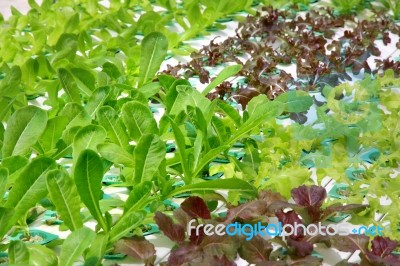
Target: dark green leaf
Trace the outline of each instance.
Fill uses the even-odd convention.
[[[103,259],[104,254],[105,254],[108,242],[108,236],[103,233],[98,233],[100,234],[97,234],[93,242],[85,255],[85,264],[86,266],[86,262],[90,261],[94,263],[89,265],[100,265],[100,263]]]
[[[80,105],[76,103],[69,103],[65,105],[64,109],[60,112],[59,116],[65,116],[67,117],[69,122],[65,129],[68,129],[77,126],[82,126],[82,127],[87,125],[90,124],[91,120],[90,116],[87,113],[83,106]]]
[[[139,184],[144,181],[151,181],[154,175],[157,171],[159,166],[165,157],[166,151],[165,147],[165,143],[159,139],[156,135],[146,134],[141,137],[134,151],[135,167],[135,183]]]
[[[38,145],[43,153],[45,154],[49,154],[49,155],[53,153],[56,146],[57,141],[61,138],[63,132],[68,123],[68,118],[63,116],[59,116],[48,120],[47,125],[43,133],[38,141]]]
[[[168,48],[168,42],[166,37],[162,34],[158,32],[153,32],[146,36],[143,40],[141,46],[141,55],[139,77],[139,84],[142,85],[153,78],[153,77],[159,69],[161,64],[166,56]]]
[[[0,167],[0,197],[3,198],[3,195],[4,197],[6,191],[8,190],[8,185],[7,187],[8,181],[8,169],[3,167]]]
[[[95,233],[91,230],[85,227],[83,227],[71,233],[65,240],[61,248],[61,252],[60,256],[59,265],[68,266],[72,266],[89,246],[90,246],[95,238]]]
[[[140,137],[146,134],[158,134],[157,124],[149,107],[139,102],[132,101],[134,102],[129,102],[123,105],[122,110],[122,116],[124,123],[128,130],[130,137],[135,141],[139,141]]]
[[[79,88],[86,96],[90,96],[91,94],[95,89],[95,78],[93,74],[89,71],[85,69],[81,68],[71,68],[70,71],[73,76],[75,79],[76,83]]]
[[[13,221],[15,221],[25,214],[29,209],[33,207],[42,199],[47,195],[48,191],[46,185],[46,181],[45,177],[48,171],[56,168],[56,164],[54,160],[44,157],[40,157],[32,160],[32,162],[20,173],[13,186],[9,193],[9,196],[5,204],[5,207],[13,208],[15,209],[15,213]]]
[[[95,90],[90,97],[86,106],[86,110],[89,115],[93,118],[96,113],[99,109],[101,107],[102,107],[109,96],[111,90],[109,86],[105,87],[101,87]]]
[[[97,145],[101,143],[103,143],[106,138],[106,132],[103,127],[95,125],[89,125],[85,127],[80,129],[76,134],[74,138],[73,145],[73,157],[75,161],[79,156],[80,152],[86,149],[97,150]]]
[[[27,247],[29,251],[30,256],[29,259],[29,265],[36,266],[57,266],[58,264],[58,259],[55,253],[50,249],[45,246],[39,245],[28,245]]]
[[[110,234],[109,243],[113,243],[117,241],[128,234],[131,231],[140,225],[145,217],[146,217],[146,212],[144,211],[140,211],[142,212],[130,212],[122,216],[113,227],[111,231],[110,230]]]
[[[97,146],[97,149],[100,154],[106,159],[116,164],[120,164],[125,166],[128,167],[134,167],[135,163],[134,156],[123,149],[119,146],[115,144],[111,143],[104,143],[106,144],[101,144]]]
[[[184,178],[186,179],[188,184],[190,184],[191,176],[191,170],[188,164],[187,156],[186,153],[186,149],[185,138],[181,130],[180,129],[173,120],[169,117],[168,116],[169,119],[174,133],[180,160],[184,174]]]
[[[177,188],[167,197],[169,197],[186,192],[197,191],[206,191],[225,190],[229,190],[230,192],[235,191],[249,194],[253,196],[257,196],[257,189],[253,186],[247,182],[243,180],[235,178],[228,179],[224,179],[207,181],[188,185],[182,186],[184,187]]]
[[[74,178],[77,189],[82,201],[86,206],[92,215],[98,222],[103,229],[107,232],[108,230],[105,220],[100,210],[99,202],[101,198],[101,190],[103,174],[103,168],[101,160],[97,153],[91,150],[85,150],[81,152],[76,164],[74,171]]]
[[[218,106],[229,118],[233,120],[234,123],[238,126],[242,125],[241,124],[241,118],[239,113],[235,108],[228,104],[222,101],[218,101]]]
[[[206,95],[213,89],[221,83],[230,77],[235,75],[242,69],[242,65],[232,65],[224,68],[217,76],[202,92],[203,95]]]
[[[97,113],[97,118],[100,125],[104,127],[107,133],[108,138],[110,138],[113,142],[121,147],[126,148],[129,144],[129,138],[126,132],[126,128],[118,116],[117,112],[112,108],[108,106],[100,107]]]
[[[282,102],[284,105],[285,111],[295,113],[307,111],[311,106],[313,103],[313,99],[307,92],[303,91],[299,91],[295,90],[297,91],[290,91],[282,94],[277,97],[276,100]]]
[[[81,101],[79,89],[72,75],[67,69],[61,68],[59,69],[58,70],[58,75],[63,88],[69,98],[72,102],[81,103]]]
[[[24,242],[23,242],[19,240],[15,241],[11,241],[8,249],[9,263],[12,265],[29,265],[29,259],[30,255],[27,247]]]
[[[51,199],[62,219],[66,225],[72,232],[84,226],[80,215],[80,199],[77,190],[73,181],[68,175],[65,171],[57,170],[52,170],[46,175],[47,186]]]
[[[30,147],[34,145],[39,138],[43,132],[46,126],[47,120],[47,113],[43,110],[37,107],[33,106],[28,106],[15,111],[9,120],[4,135],[4,142],[2,152],[4,158],[11,156],[18,155],[25,155],[29,151]]]
[[[124,208],[124,213],[126,213],[132,210],[136,210],[137,208],[136,207],[142,204],[147,200],[150,195],[152,187],[152,183],[149,181],[145,181],[140,184],[135,185],[130,193],[128,198],[126,201]]]

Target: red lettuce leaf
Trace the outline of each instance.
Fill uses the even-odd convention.
[[[335,235],[331,237],[331,240],[332,246],[340,251],[347,252],[354,252],[359,250],[363,253],[366,253],[368,249],[369,237],[364,235],[362,235],[351,234],[345,236],[339,235]]]
[[[298,205],[306,207],[314,207],[318,208],[322,206],[323,202],[327,196],[327,194],[325,188],[313,185],[314,186],[306,186],[304,185],[299,187],[292,190],[291,193],[293,199]]]
[[[307,241],[303,240],[297,240],[290,238],[289,237],[287,242],[290,248],[288,252],[296,256],[301,257],[305,257],[309,255],[310,255],[313,250],[314,247],[313,244]]]
[[[247,221],[260,220],[260,217],[265,216],[265,218],[268,211],[268,206],[266,201],[260,200],[256,200],[248,202],[247,202],[236,207],[232,208],[228,210],[227,215],[225,222],[225,223],[229,223],[237,220],[242,221]]]
[[[135,236],[128,238],[124,238],[115,243],[115,252],[125,254],[131,257],[142,260],[148,265],[153,265],[156,257],[156,251],[154,245],[144,238],[144,237]]]
[[[250,263],[256,263],[266,261],[268,261],[273,248],[271,243],[259,236],[255,236],[249,241],[245,241],[239,249],[238,252],[239,250],[240,257]]]
[[[384,257],[390,254],[398,245],[399,244],[395,241],[388,239],[390,238],[378,236],[372,240],[372,244],[371,249],[372,249],[371,253],[377,256]]]
[[[185,238],[185,228],[182,226],[178,224],[174,224],[173,220],[168,216],[160,212],[156,212],[154,218],[159,228],[164,234],[165,235],[173,241],[179,243],[183,242]]]
[[[184,200],[181,204],[181,208],[189,215],[193,218],[211,219],[211,214],[204,200],[199,197],[195,196],[193,196]]]

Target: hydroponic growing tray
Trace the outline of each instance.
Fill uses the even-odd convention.
[[[172,1],[157,0],[141,1],[44,0],[40,1],[2,1],[0,9],[5,18],[0,20],[0,194],[4,196],[0,204],[0,264],[19,265],[400,265],[399,232],[399,174],[400,38],[400,4],[393,0],[271,1],[196,0]],[[288,232],[299,225],[300,231]],[[217,234],[222,227],[225,235]]]

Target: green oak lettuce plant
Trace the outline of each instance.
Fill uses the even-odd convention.
[[[385,229],[388,235],[397,239],[398,213],[394,211],[387,205],[381,205],[381,197],[385,198],[394,205],[398,204],[396,170],[398,166],[397,142],[395,137],[398,133],[398,128],[396,120],[398,115],[398,106],[395,104],[399,96],[395,89],[398,85],[398,81],[394,76],[392,71],[388,71],[383,76],[379,76],[372,80],[368,78],[351,87],[356,89],[353,103],[344,99],[340,100],[328,96],[327,104],[321,106],[318,112],[318,118],[315,124],[322,123],[324,129],[315,131],[315,135],[330,139],[322,145],[315,145],[313,150],[309,150],[309,157],[316,161],[322,151],[327,156],[324,164],[317,168],[316,174],[319,181],[326,176],[330,176],[337,182],[349,184],[349,194],[340,201],[351,203],[369,202],[371,209],[361,214],[352,217],[352,221],[358,223],[369,223],[378,224],[374,217],[377,212],[382,220],[378,223],[390,222]],[[331,90],[331,95],[341,90],[347,98],[352,92],[344,90],[342,85],[339,90]],[[299,135],[305,137],[305,132],[311,132],[309,128]],[[333,115],[326,114],[327,106]]]
[[[319,106],[315,110],[316,117],[302,126],[293,122],[283,127],[279,123],[272,121],[267,122],[263,127],[263,141],[252,140],[245,143],[246,154],[241,162],[232,158],[229,164],[214,167],[211,172],[224,171],[226,176],[240,178],[253,183],[258,189],[271,189],[279,192],[288,197],[292,188],[304,184],[322,184],[327,177],[338,183],[347,185],[347,193],[334,201],[359,204],[367,201],[371,207],[360,213],[352,215],[350,222],[385,226],[386,235],[398,240],[398,213],[391,207],[398,205],[398,184],[397,171],[399,159],[397,146],[398,130],[398,101],[399,95],[395,88],[400,84],[392,71],[387,71],[384,75],[373,78],[368,77],[353,85],[343,84],[333,88],[326,87],[322,92],[323,100],[316,101]],[[305,103],[310,100],[300,98],[289,100],[289,95],[281,98],[286,98],[286,103],[294,102]],[[306,103],[302,109],[299,103],[297,112],[306,111],[309,107]],[[390,204],[380,205],[384,197]],[[380,216],[382,220],[375,220],[376,214]]]
[[[245,153],[242,160],[230,157],[230,164],[212,167],[213,172],[223,170],[227,176],[240,178],[253,183],[257,187],[263,189],[272,189],[279,192],[285,196],[289,196],[291,189],[305,183],[312,183],[310,178],[311,174],[300,159],[304,149],[305,150],[309,149],[312,144],[312,140],[298,140],[295,136],[295,129],[291,126],[282,126],[279,122],[280,120],[272,119],[262,123],[261,134],[261,139],[253,138],[246,139],[243,143]],[[306,93],[299,91],[291,91],[280,95],[274,102],[281,103],[286,118],[290,114],[296,114],[306,112],[313,103],[313,98]],[[247,109],[254,108],[251,100]],[[264,99],[260,95],[253,99]],[[254,103],[259,103],[255,100]]]

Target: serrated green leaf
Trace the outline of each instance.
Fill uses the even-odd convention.
[[[144,181],[151,181],[154,175],[157,171],[159,166],[164,159],[166,152],[165,147],[165,143],[160,140],[158,136],[151,134],[146,134],[141,137],[134,151],[135,169],[135,177],[134,181],[137,185]]]
[[[210,84],[202,91],[202,95],[206,95],[213,89],[224,81],[230,77],[235,75],[242,69],[242,65],[232,65],[224,68]]]
[[[312,105],[313,103],[313,99],[307,92],[303,91],[288,91],[278,96],[275,100],[278,101],[282,102],[284,105],[285,111],[294,113],[303,112],[307,111]]]
[[[89,71],[83,68],[71,68],[70,71],[73,76],[75,79],[76,83],[79,88],[86,96],[90,96],[95,89],[95,78],[93,74]]]
[[[120,164],[125,166],[128,167],[134,167],[135,163],[134,156],[123,149],[119,146],[115,144],[111,143],[104,143],[106,144],[101,144],[97,146],[97,149],[101,156],[110,161],[116,164]]]
[[[103,257],[106,251],[106,249],[108,242],[109,236],[103,233],[98,233],[100,234],[96,234],[96,236],[93,242],[85,255],[85,266],[87,261],[89,261],[93,263],[89,265],[100,265],[100,263],[103,259]]]
[[[49,62],[47,57],[43,55],[41,55],[37,57],[36,60],[38,63],[39,64],[38,75],[39,76],[46,79],[52,77],[55,73],[54,69],[52,67]],[[34,32],[35,38],[36,40],[36,34],[40,33],[39,34],[38,38],[43,38],[43,45],[45,44],[46,36],[46,31],[43,29],[39,30]]]
[[[168,41],[166,37],[162,33],[156,32],[152,32],[145,37],[142,42],[141,47],[141,54],[139,76],[139,86],[144,85],[147,81],[151,80],[156,73],[159,69],[161,64],[166,56],[168,48]]]
[[[125,203],[124,208],[124,213],[126,213],[133,210],[137,210],[137,207],[144,203],[148,198],[150,195],[152,187],[152,183],[149,181],[145,181],[140,184],[136,185],[135,185],[130,193],[128,198]]]
[[[28,94],[31,94],[35,93],[34,88],[38,71],[39,65],[36,59],[30,58],[21,66],[22,78],[22,80],[25,86],[25,89]]]
[[[257,196],[257,189],[253,186],[247,182],[241,179],[233,178],[228,179],[224,179],[207,181],[193,184],[187,185],[177,188],[170,193],[167,198],[183,193],[187,192],[196,191],[209,191],[222,190],[235,191],[243,193],[247,193],[253,196]]]
[[[251,130],[258,127],[267,120],[272,119],[281,114],[283,110],[283,103],[275,101],[273,102],[265,102],[261,104],[256,105],[250,116],[242,125],[232,136],[227,144],[230,146],[234,144],[238,140]],[[251,101],[248,103],[250,107],[250,105]]]
[[[120,239],[125,236],[131,231],[140,225],[145,217],[146,217],[146,212],[142,211],[140,212],[130,212],[122,216],[113,227],[110,233],[109,243],[114,243]]]
[[[122,118],[131,138],[132,139],[137,142],[143,135],[148,134],[158,134],[157,124],[149,107],[139,102],[132,101],[134,102],[129,102],[124,104],[122,108]]]
[[[176,115],[180,113],[181,111],[185,111],[187,108],[187,106],[197,107],[202,110],[208,110],[210,106],[211,102],[198,91],[192,87],[191,86],[183,85],[177,85],[176,89],[178,93],[178,94],[169,113],[171,115]]]
[[[180,160],[184,174],[184,178],[187,182],[187,184],[190,184],[191,178],[191,170],[188,164],[186,149],[185,139],[183,133],[173,120],[172,118],[168,117],[170,121],[173,131],[174,134],[177,147]]]
[[[194,171],[192,175],[194,177],[195,177],[201,173],[201,172],[208,163],[224,151],[230,148],[230,146],[221,146],[211,150],[202,157],[198,163],[197,167]]]
[[[126,148],[129,144],[129,138],[126,132],[126,128],[118,116],[117,112],[113,108],[109,106],[100,107],[97,113],[97,119],[100,125],[104,127],[107,133],[108,138],[110,138],[113,142],[121,147]]]
[[[63,88],[66,93],[72,102],[79,103],[81,103],[81,99],[79,89],[72,75],[67,69],[61,68],[59,69],[58,70],[58,75]]]
[[[4,142],[2,152],[3,159],[10,156],[20,155],[24,155],[29,152],[30,147],[34,145],[39,138],[43,132],[46,126],[47,120],[47,115],[46,111],[34,106],[28,106],[18,110],[13,113],[8,122],[7,127],[4,134]]]
[[[77,189],[82,201],[86,206],[92,215],[98,222],[103,229],[106,233],[108,230],[105,219],[100,210],[99,202],[101,195],[101,190],[103,174],[103,166],[100,158],[97,153],[91,150],[85,150],[81,152],[76,164],[74,171],[74,178]]]
[[[61,248],[61,252],[60,256],[59,265],[68,266],[72,266],[89,246],[90,246],[92,242],[95,238],[95,232],[85,227],[83,227],[71,233],[65,240]]]
[[[14,216],[15,212],[13,208],[8,208],[0,207],[0,239],[4,239],[3,238],[13,225],[13,221],[12,219]]]
[[[218,101],[218,107],[238,126],[242,125],[241,124],[241,118],[239,113],[235,108],[228,104],[222,101]]]
[[[59,116],[65,116],[67,117],[69,122],[65,129],[68,129],[77,126],[85,126],[89,124],[90,124],[91,120],[90,116],[87,113],[83,106],[80,105],[76,103],[67,103],[64,108],[59,114]]]
[[[172,114],[177,113],[184,109],[184,102],[186,99],[183,94],[179,96],[179,94],[177,90],[177,86],[191,86],[190,82],[186,80],[182,79],[178,79],[180,80],[174,80],[170,87],[166,88],[167,90],[165,100],[165,105],[168,113],[172,115]],[[168,83],[168,80],[164,82]]]
[[[63,116],[59,116],[48,120],[46,127],[43,133],[39,139],[37,145],[40,149],[40,152],[44,154],[51,154],[54,149],[56,148],[56,144],[59,139],[60,139],[65,128],[68,123],[68,118]]]
[[[29,251],[25,243],[20,240],[16,240],[18,241],[11,241],[8,250],[9,264],[12,265],[30,265],[29,260],[30,256]]]
[[[80,215],[80,199],[77,190],[73,181],[69,176],[67,172],[59,170],[52,170],[47,173],[46,178],[46,182],[50,197],[58,212],[65,224],[72,232],[84,226]]]
[[[225,142],[229,137],[227,133],[226,127],[223,121],[217,117],[215,115],[212,119],[212,126],[216,133],[218,137],[220,143],[225,143]]]
[[[29,257],[29,265],[32,266],[57,266],[58,264],[58,259],[55,253],[50,249],[45,246],[39,245],[28,245],[27,247],[29,251],[30,256]]]
[[[57,52],[54,56],[52,60],[52,65],[57,67],[57,63],[62,62],[62,59],[66,59],[70,61],[73,61],[76,56],[77,48],[77,36],[73,34],[63,32],[64,28],[64,24],[61,27],[53,30],[52,32],[53,33],[48,36],[48,41],[46,42],[50,45],[54,45],[52,44],[55,40],[56,42],[56,48]],[[57,32],[58,29],[61,31]]]
[[[93,118],[100,107],[102,107],[109,95],[111,90],[110,87],[106,86],[107,87],[101,87],[95,90],[90,97],[87,104],[85,108],[88,114]]]
[[[48,171],[56,168],[56,164],[54,160],[46,157],[40,157],[32,160],[30,164],[22,170],[17,179],[9,193],[9,196],[4,206],[11,208],[15,208],[15,214],[13,220],[15,221],[25,214],[29,209],[33,207],[42,199],[47,195],[48,191],[46,185],[46,181],[45,177]]]
[[[8,181],[8,169],[4,167],[0,167],[0,198],[3,198],[4,195],[7,190],[8,190],[8,185],[7,187]]]
[[[96,151],[97,149],[97,145],[104,142],[106,138],[106,132],[104,128],[100,126],[94,125],[89,125],[85,127],[80,129],[75,135],[72,147],[73,147],[73,156],[74,160],[76,160],[81,152],[82,151],[86,149],[90,149]]]

